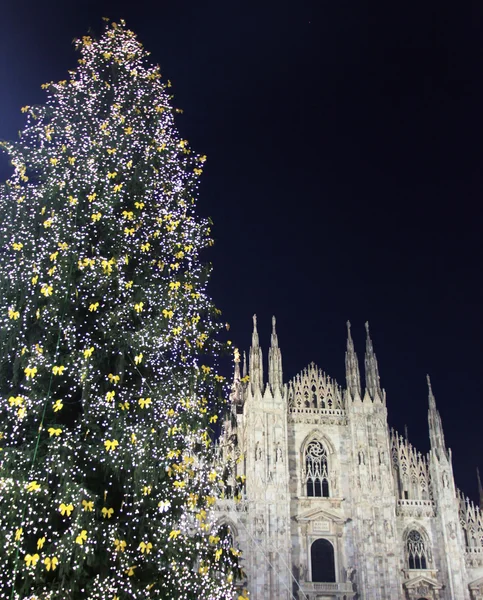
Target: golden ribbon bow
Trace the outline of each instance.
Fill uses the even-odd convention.
[[[72,504],[66,505],[65,503],[61,503],[60,507],[59,508],[60,511],[62,516],[63,516],[67,515],[69,518],[74,509],[74,507]]]
[[[37,369],[36,367],[30,368],[31,367],[26,367],[24,370],[24,372],[27,378],[28,379],[32,378],[33,379],[37,373]]]
[[[114,509],[112,508],[103,507],[101,512],[104,518],[111,518],[114,512]]]
[[[29,492],[39,491],[41,486],[36,482],[38,481],[31,481],[27,486],[27,491]]]
[[[20,313],[11,308],[9,308],[8,313],[9,318],[12,320],[18,320],[20,316]]]
[[[21,396],[13,397],[12,395],[8,400],[10,406],[21,406],[23,403],[23,397]]]
[[[169,535],[169,539],[176,539],[181,533],[181,531],[179,530],[172,530]]]
[[[149,397],[147,398],[140,398],[138,402],[142,409],[143,408],[148,407],[152,402],[151,398]]]
[[[82,502],[83,509],[86,511],[93,511],[94,504],[93,501],[88,501],[85,499],[83,499]]]
[[[116,440],[106,440],[104,443],[105,447],[107,451],[114,451],[119,444],[120,443]]]
[[[76,538],[76,543],[80,545],[83,545],[84,542],[87,541],[87,532],[86,530],[82,530],[78,536]]]
[[[55,428],[51,427],[48,429],[49,437],[55,436],[53,435],[58,436],[62,433],[62,429],[60,428]]]
[[[116,551],[123,552],[124,552],[125,549],[127,545],[126,541],[117,539],[114,540],[114,546],[115,544]]]
[[[64,370],[65,370],[65,366],[61,365],[57,366],[54,366],[52,369],[53,374],[56,375],[62,375]]]
[[[46,570],[48,571],[53,570],[51,571],[55,570],[58,564],[58,560],[55,556],[51,557],[53,558],[47,557],[43,561],[46,566]]]
[[[25,561],[28,567],[33,566],[34,568],[36,564],[40,558],[39,554],[35,553],[34,555],[27,554],[24,558]]]
[[[148,542],[149,543],[141,542],[139,546],[139,551],[140,549],[142,554],[143,553],[149,554],[150,553],[153,546],[152,543]]]

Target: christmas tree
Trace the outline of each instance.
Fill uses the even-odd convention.
[[[222,404],[223,378],[216,374],[216,362],[223,346],[216,336],[221,327],[219,315],[206,291],[210,267],[201,262],[199,252],[211,244],[210,223],[195,214],[196,187],[206,157],[195,155],[175,127],[171,98],[156,66],[148,64],[148,54],[123,22],[108,24],[100,39],[85,37],[75,43],[82,57],[68,80],[44,85],[48,96],[45,105],[23,108],[28,121],[17,143],[4,143],[15,171],[0,191],[1,223],[0,283],[1,353],[0,382],[0,597],[12,599],[80,599],[117,600],[149,598],[212,599],[232,598],[239,555],[226,531],[216,525],[213,509],[221,484],[221,474],[212,465],[212,429]]]

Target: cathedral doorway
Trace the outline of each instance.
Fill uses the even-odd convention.
[[[311,545],[311,556],[312,578],[312,582],[335,582],[335,572],[334,549],[331,543],[325,539],[318,539]]]

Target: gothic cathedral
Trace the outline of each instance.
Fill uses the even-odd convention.
[[[346,356],[346,389],[342,388],[313,363],[287,384],[283,382],[281,355],[274,322],[268,358],[268,382],[264,381],[262,357],[255,318],[247,371],[245,360],[242,374],[237,354],[231,397],[231,411],[224,423],[218,449],[220,461],[233,461],[236,470],[227,487],[226,498],[220,501],[220,516],[242,551],[246,584],[251,600],[483,600],[483,517],[481,511],[455,487],[450,451],[445,445],[442,424],[428,377],[430,452],[425,457],[402,436],[388,428],[385,391],[380,387],[377,361],[366,323],[365,390],[361,385],[359,367],[349,327]]]

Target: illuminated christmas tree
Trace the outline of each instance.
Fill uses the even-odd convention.
[[[211,431],[221,409],[223,378],[216,374],[216,360],[223,346],[214,337],[220,328],[219,313],[205,291],[210,269],[200,261],[199,252],[211,243],[209,222],[195,215],[196,186],[206,157],[195,155],[176,130],[171,98],[157,68],[147,63],[148,54],[124,24],[110,24],[98,41],[86,36],[76,43],[82,57],[68,80],[44,85],[48,95],[46,105],[22,108],[29,120],[17,143],[5,144],[15,171],[0,192],[1,221],[0,378],[0,599],[78,599],[119,600],[149,598],[232,599],[238,554],[226,532],[214,523],[213,508],[222,481],[212,462]]]

